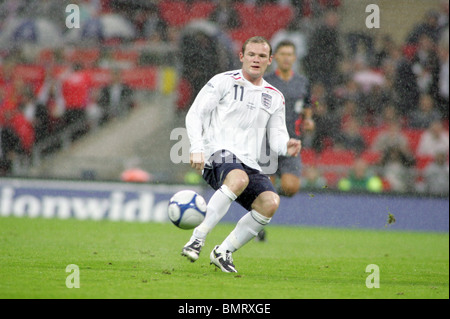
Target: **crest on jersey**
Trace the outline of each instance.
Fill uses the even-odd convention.
[[[271,107],[272,103],[272,97],[271,95],[266,93],[262,93],[262,96],[261,101],[263,106],[268,109]]]

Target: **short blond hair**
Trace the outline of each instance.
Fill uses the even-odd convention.
[[[265,43],[269,46],[270,50],[270,52],[269,56],[272,56],[272,47],[268,40],[265,37],[261,36],[255,36],[250,38],[245,41],[242,47],[242,54],[246,53],[245,52],[246,47],[248,43]]]

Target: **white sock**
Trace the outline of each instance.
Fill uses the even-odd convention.
[[[217,251],[223,253],[227,251],[233,252],[237,250],[246,244],[252,239],[270,222],[271,218],[266,217],[254,210],[252,210],[242,217],[238,222],[235,228],[218,248]]]
[[[232,203],[237,197],[226,185],[222,185],[220,189],[215,192],[208,203],[207,208],[207,212],[204,221],[197,227],[194,230],[191,240],[195,239],[199,239],[204,241],[207,235],[217,224],[225,215],[230,207]]]

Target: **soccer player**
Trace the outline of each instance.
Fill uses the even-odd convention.
[[[203,171],[203,177],[212,188],[216,191],[208,202],[206,218],[194,231],[191,238],[182,250],[182,254],[193,262],[197,260],[208,233],[214,228],[227,212],[234,200],[248,211],[238,222],[235,228],[221,244],[215,246],[210,255],[210,261],[224,272],[237,272],[231,255],[251,240],[268,224],[278,208],[280,200],[269,178],[263,173],[258,163],[263,145],[264,137],[267,131],[271,147],[279,155],[298,156],[301,148],[300,140],[290,139],[286,126],[284,97],[277,89],[266,82],[262,77],[272,61],[272,50],[269,42],[264,37],[252,37],[245,42],[239,55],[242,65],[241,69],[215,75],[200,91],[186,116],[186,126],[191,146],[190,151],[190,159],[191,167]]]
[[[277,65],[277,69],[272,73],[266,76],[265,80],[279,89],[284,94],[286,105],[286,119],[288,134],[293,138],[300,139],[300,123],[303,130],[313,130],[315,125],[312,117],[312,113],[310,95],[310,88],[308,79],[293,70],[293,66],[296,60],[296,46],[290,41],[286,40],[280,42],[275,49],[274,56]],[[280,189],[278,190],[280,195],[291,197],[299,191],[301,184],[301,156],[293,157],[280,156],[278,159],[278,169],[276,173],[270,177],[275,185],[277,178],[280,178]]]

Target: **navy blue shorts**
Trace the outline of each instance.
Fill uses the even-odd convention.
[[[233,154],[225,150],[214,153],[209,160],[212,165],[206,164],[203,173],[203,177],[208,184],[215,190],[218,190],[222,185],[228,173],[235,169],[240,169],[247,173],[249,179],[249,183],[247,187],[240,196],[237,197],[236,202],[238,203],[248,211],[252,210],[252,205],[255,199],[263,192],[268,191],[276,192],[268,176],[264,175],[260,171],[247,166],[243,163]]]

